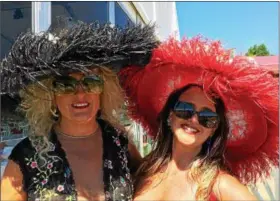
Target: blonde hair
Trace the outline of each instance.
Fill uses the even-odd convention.
[[[29,126],[29,137],[31,142],[34,147],[40,149],[39,153],[41,156],[47,152],[49,148],[50,144],[48,136],[55,122],[56,122],[53,117],[53,111],[56,106],[54,104],[54,95],[52,87],[53,78],[48,78],[36,83],[28,85],[26,89],[20,91],[20,95],[22,100],[19,110],[23,112],[28,120]],[[100,95],[100,104],[101,118],[107,121],[112,125],[120,129],[124,129],[120,121],[119,115],[124,113],[126,111],[123,109],[124,103],[124,93],[119,83],[118,77],[113,71],[106,67],[98,68],[99,75],[103,78],[104,82],[104,87],[103,91]]]
[[[188,178],[195,183],[198,184],[195,196],[196,201],[197,200],[208,200],[212,192],[213,194],[213,187],[217,177],[221,169],[219,164],[211,163],[200,163],[200,159],[196,159],[192,164],[188,174],[187,173],[187,178]]]
[[[101,118],[107,121],[112,125],[120,129],[124,129],[121,122],[120,121],[120,115],[124,114],[126,111],[124,108],[125,99],[124,98],[124,92],[119,82],[118,76],[111,70],[109,68],[103,67],[104,68],[99,68],[100,75],[101,75],[104,81],[104,88],[102,93],[101,94]]]

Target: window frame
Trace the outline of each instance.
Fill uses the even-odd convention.
[[[32,1],[32,23],[32,30],[34,33],[38,33],[47,30],[51,24],[51,1],[41,2],[36,2]]]
[[[137,13],[131,2],[114,2],[117,3],[124,12],[133,23],[136,24],[137,22]]]
[[[51,21],[51,17],[52,10],[51,5],[52,1],[39,2],[35,2],[31,1],[32,9],[32,31],[36,33],[40,32],[45,31],[48,29],[52,22]],[[138,23],[145,24],[145,20],[137,10],[133,3],[134,2],[125,2],[109,1],[108,4],[108,20],[114,27],[115,23],[115,4],[117,3],[121,8],[125,12],[132,22],[136,24]]]
[[[52,10],[51,5],[52,1],[38,2],[31,1],[31,30],[36,33],[47,30],[51,24],[51,16]],[[109,1],[108,4],[108,21],[113,25],[115,25],[115,5],[116,3],[120,6],[134,24],[140,23],[144,25],[145,21],[136,8],[132,2],[121,2]]]

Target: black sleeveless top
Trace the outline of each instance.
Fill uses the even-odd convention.
[[[56,134],[52,131],[49,138],[51,145],[49,150],[46,156],[43,156],[48,160],[44,162],[41,160],[39,154],[33,146],[28,138],[26,138],[16,145],[8,158],[18,164],[23,174],[23,189],[27,194],[28,200],[63,200],[70,201],[77,200],[77,193],[73,176],[66,154],[62,148],[60,143],[57,139]],[[129,166],[128,140],[120,131],[114,128],[106,122],[102,120],[98,120],[100,126],[102,130],[103,146],[103,176],[105,199],[106,201],[121,200],[132,200],[133,192],[133,187]]]

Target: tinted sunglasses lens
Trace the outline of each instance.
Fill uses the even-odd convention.
[[[200,113],[199,111],[199,115],[198,117],[199,123],[203,126],[207,128],[214,128],[218,126],[219,122],[219,118],[217,114],[218,113],[216,113],[209,111],[201,111]]]
[[[69,76],[62,76],[57,78],[56,78],[53,83],[53,85],[54,89],[57,94],[68,94],[75,93],[77,81],[73,78]]]
[[[186,120],[192,117],[194,113],[194,108],[192,104],[184,102],[177,102],[177,103],[174,108],[174,112],[177,117],[184,119],[186,119]]]
[[[92,75],[90,76],[86,76],[84,77],[82,82],[87,92],[97,93],[101,93],[103,90],[103,84],[104,84],[102,79],[98,76],[96,75]]]

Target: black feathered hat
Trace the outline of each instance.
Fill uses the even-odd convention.
[[[159,43],[155,35],[154,25],[140,25],[128,26],[122,29],[118,27],[114,27],[109,24],[100,24],[96,22],[89,24],[80,21],[74,23],[65,18],[58,18],[56,22],[48,31],[36,34],[37,33],[28,32],[20,35],[13,45],[9,54],[1,63],[1,94],[15,95],[20,89],[24,88],[27,84],[37,82],[42,78],[54,75],[61,75],[73,72],[89,72],[89,68],[105,66],[110,68],[116,72],[123,67],[131,65],[144,66],[149,62],[152,49],[156,47]]]

